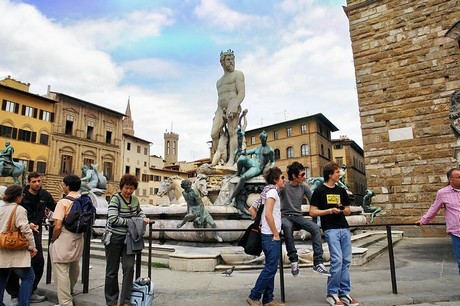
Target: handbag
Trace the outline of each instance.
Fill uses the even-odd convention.
[[[19,250],[28,249],[29,244],[28,239],[18,230],[14,231],[14,225],[13,225],[15,218],[18,205],[16,205],[11,214],[9,220],[7,230],[4,232],[0,233],[0,248],[4,249],[15,250]]]
[[[246,254],[257,256],[261,256],[260,255],[262,251],[261,234],[261,226],[260,228],[261,221],[261,217],[264,205],[260,205],[255,219],[253,223],[246,229],[242,237],[238,243],[238,245],[243,247]]]

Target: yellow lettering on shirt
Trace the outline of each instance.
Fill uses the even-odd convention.
[[[340,205],[341,203],[340,199],[340,195],[336,194],[328,194],[327,197],[327,204],[330,205]]]

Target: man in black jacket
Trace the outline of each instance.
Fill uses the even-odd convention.
[[[42,245],[42,223],[45,217],[50,211],[54,211],[56,203],[52,196],[46,190],[42,188],[42,180],[41,175],[37,172],[33,172],[28,175],[28,184],[24,191],[24,196],[22,200],[21,205],[27,210],[27,214],[30,227],[33,231],[36,247],[38,251],[37,255],[32,258],[31,262],[35,275],[35,280],[33,284],[31,299],[31,303],[38,303],[44,301],[47,297],[39,295],[35,292],[43,274],[44,270],[44,259]],[[8,280],[6,288],[7,292],[11,295],[11,305],[13,306],[18,305],[19,280],[15,274],[11,273]]]

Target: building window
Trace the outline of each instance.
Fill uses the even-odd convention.
[[[159,188],[154,188],[154,194],[157,194],[159,190]]]
[[[144,155],[148,155],[148,149],[146,146],[144,149]]]
[[[173,141],[173,155],[176,155],[176,143],[177,142]]]
[[[292,128],[290,127],[286,129],[287,137],[291,137],[292,135]]]
[[[279,134],[278,130],[275,130],[274,133],[274,137],[275,141],[277,139],[279,139]]]
[[[135,171],[135,175],[139,181],[140,179],[140,168],[136,168]]]
[[[336,159],[335,159],[337,164],[340,166],[343,165],[343,157],[336,157]]]
[[[46,174],[46,162],[37,161],[37,166],[36,171],[40,173],[41,174]]]
[[[2,106],[2,110],[9,112],[15,113],[17,114],[19,110],[19,104],[11,101],[3,100]]]
[[[19,128],[18,135],[17,139],[22,141],[31,142],[35,143],[36,139],[36,132],[29,131],[20,129]]]
[[[15,136],[13,137],[13,130],[15,130],[11,127],[3,125],[1,125],[0,128],[0,137],[11,138],[16,138]]]
[[[331,150],[332,149],[328,148],[328,158],[330,161],[331,157]]]
[[[161,176],[154,175],[153,180],[153,181],[158,182],[162,181],[161,180]]]
[[[141,147],[139,144],[137,147],[137,153],[139,153],[140,155],[141,151]]]
[[[83,160],[83,164],[87,167],[91,169],[93,167],[90,165],[94,164],[94,160],[89,158],[84,158]]]
[[[251,136],[251,144],[255,144],[256,142],[256,137],[255,136]]]
[[[170,147],[170,141],[167,141],[166,145],[167,147],[167,153],[165,154],[169,155],[170,153],[171,148]]]
[[[72,135],[73,127],[73,125],[74,117],[69,115],[66,117],[65,134],[68,135]]]
[[[108,130],[106,132],[106,142],[107,144],[111,144],[112,140],[112,131]]]
[[[309,146],[305,144],[304,143],[301,147],[301,156],[308,156],[309,154]]]
[[[107,180],[112,180],[113,178],[113,164],[110,162],[104,162],[103,166],[103,170],[105,177],[106,175]]]
[[[130,151],[131,149],[131,143],[129,142],[127,142],[127,150]]]
[[[293,147],[289,147],[286,149],[287,157],[288,158],[294,158],[294,151]]]
[[[45,134],[41,133],[43,134],[40,134],[39,143],[41,144],[48,145],[49,137],[49,135]]]
[[[275,149],[274,152],[274,156],[275,160],[279,160],[280,158],[280,151],[279,149]]]
[[[125,169],[125,173],[130,173],[130,166],[126,166]]]
[[[53,122],[54,120],[54,113],[48,112],[49,111],[40,110],[39,119],[45,121]]]
[[[340,144],[335,144],[334,148],[335,146],[335,149],[341,149],[342,147],[342,145]]]
[[[324,146],[325,145],[321,144],[321,155],[324,156]]]
[[[36,118],[37,116],[37,109],[32,107],[23,105],[22,110],[22,115],[29,117]]]
[[[307,125],[301,125],[301,134],[306,134],[307,132]]]
[[[61,165],[60,174],[62,175],[66,175],[72,173],[72,161],[73,157],[69,155],[62,155],[61,160]]]

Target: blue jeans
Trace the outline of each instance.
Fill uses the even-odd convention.
[[[347,228],[342,228],[338,229],[329,229],[324,232],[326,240],[328,244],[331,259],[330,262],[330,271],[331,275],[328,279],[327,284],[327,294],[337,294],[340,296],[349,294],[351,290],[351,286],[349,269],[352,259],[352,247],[350,230]]]
[[[273,235],[261,234],[262,246],[263,251],[265,256],[265,265],[258,278],[254,287],[251,291],[249,297],[253,300],[259,301],[262,296],[262,303],[266,304],[272,301],[274,297],[274,281],[277,270],[278,263],[280,254],[281,242],[278,240],[273,240]]]
[[[18,295],[19,302],[19,306],[30,306],[30,298],[32,291],[33,284],[35,277],[33,269],[30,267],[25,268],[0,268],[0,306],[5,306],[3,302],[5,288],[8,277],[10,273],[15,273],[21,280],[21,284],[19,290],[19,297]]]
[[[300,215],[287,215],[282,218],[282,225],[285,241],[287,252],[290,262],[298,262],[298,258],[297,251],[295,247],[295,243],[293,235],[293,231],[303,229],[311,234],[311,238],[313,250],[314,258],[313,256],[314,265],[323,264],[323,254],[322,241],[321,236],[320,229],[317,224],[310,220],[305,218]]]
[[[456,258],[459,271],[459,275],[460,273],[460,237],[454,235],[450,235],[451,237],[452,242],[453,246],[454,254]]]

